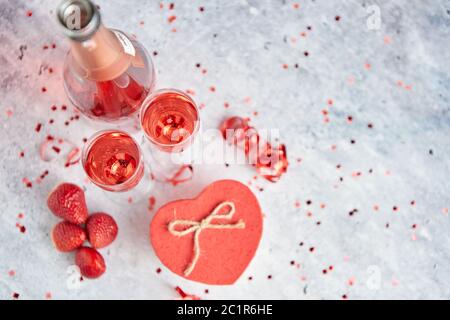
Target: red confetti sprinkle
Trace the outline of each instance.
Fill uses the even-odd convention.
[[[173,176],[174,177],[166,179],[166,182],[170,183],[174,186],[175,186],[181,183],[191,180],[193,176],[193,167],[190,165],[181,165],[179,169]]]
[[[15,299],[19,299],[19,295],[20,297],[19,293],[14,292],[12,296],[14,300]]]
[[[8,270],[8,274],[10,277],[14,277],[16,274],[15,270],[10,270],[9,272]]]
[[[349,286],[353,286],[355,283],[355,279],[356,278],[353,277],[349,278],[347,282]]]
[[[190,95],[195,95],[195,91],[192,89],[187,89],[186,92],[187,93]]]
[[[190,294],[185,293],[181,288],[177,286],[175,289],[184,301],[185,300],[199,300],[201,299],[197,296]]]
[[[37,132],[40,132],[41,128],[42,128],[42,124],[40,123],[38,123],[35,128],[36,133]]]
[[[55,146],[52,146],[52,148],[56,153],[60,153],[61,149]]]
[[[32,188],[32,183],[27,179],[29,178],[23,178],[22,181],[25,185],[27,188]]]
[[[68,154],[65,165],[65,167],[70,167],[68,166],[73,165],[79,162],[81,154],[80,155],[80,150],[78,147],[74,147]]]
[[[33,13],[31,10],[28,10],[26,13],[27,16],[30,17],[34,14]]]
[[[154,196],[150,196],[149,199],[148,204],[148,208],[149,210],[153,210],[154,206],[156,202],[156,200]]]
[[[174,15],[170,16],[169,16],[167,20],[168,20],[169,23],[171,23],[175,21],[177,17]]]
[[[157,268],[156,271],[157,274],[161,273],[162,269],[161,271],[161,268]]]

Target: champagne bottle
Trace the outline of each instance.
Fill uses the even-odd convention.
[[[153,63],[145,48],[137,41],[131,38],[121,31],[107,28],[102,24],[100,14],[97,7],[90,0],[63,0],[57,9],[57,16],[64,33],[69,39],[71,45],[65,59],[63,74],[65,91],[73,105],[90,118],[110,122],[120,122],[137,114],[143,100],[154,89],[155,75]]]

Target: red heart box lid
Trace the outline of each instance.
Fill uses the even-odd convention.
[[[173,272],[187,279],[208,284],[223,285],[234,283],[244,271],[254,256],[262,235],[262,215],[260,206],[255,196],[247,186],[235,180],[219,180],[206,187],[197,198],[173,201],[160,208],[152,220],[150,227],[150,239],[156,254],[165,266]]]

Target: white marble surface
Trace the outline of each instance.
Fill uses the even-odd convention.
[[[150,52],[157,51],[158,86],[195,90],[194,100],[205,105],[201,112],[204,128],[215,128],[226,115],[250,116],[256,128],[280,129],[282,142],[286,142],[290,165],[287,173],[276,185],[257,179],[251,187],[259,199],[265,214],[263,238],[256,256],[240,280],[234,286],[222,287],[207,286],[184,280],[164,268],[154,254],[148,239],[148,225],[156,209],[149,211],[145,203],[119,206],[107,200],[102,192],[86,182],[79,166],[64,167],[62,161],[44,162],[39,158],[38,147],[48,134],[66,138],[81,146],[83,139],[97,130],[84,119],[64,125],[74,111],[51,111],[51,105],[69,104],[62,89],[61,66],[68,45],[57,28],[54,15],[55,1],[0,0],[0,132],[1,136],[0,195],[0,299],[12,299],[14,291],[23,299],[62,299],[172,299],[178,297],[175,286],[206,299],[244,298],[319,299],[412,298],[450,298],[450,223],[446,208],[450,207],[449,115],[450,85],[450,1],[279,1],[275,0],[177,1],[171,11],[166,0],[162,10],[158,1],[98,1],[105,24],[135,34]],[[46,209],[45,196],[54,185],[63,180],[86,186],[89,210],[103,210],[115,215],[120,228],[119,237],[113,245],[103,251],[109,269],[103,277],[94,281],[85,281],[79,289],[69,289],[66,283],[68,267],[73,264],[73,255],[57,253],[51,244],[49,231],[58,220]],[[170,200],[194,196],[207,184],[220,178],[235,178],[247,184],[255,174],[250,166],[196,166],[195,179],[176,187],[158,184],[153,191],[157,207]],[[381,23],[378,30],[368,30],[366,7],[373,4],[380,7]],[[39,185],[36,180],[46,169],[50,172]],[[31,179],[33,188],[26,188],[22,178]],[[328,111],[329,123],[324,123],[323,109]],[[44,124],[39,134],[34,130],[38,122]],[[175,14],[178,18],[169,25],[167,18]],[[23,234],[15,223],[26,226]],[[331,264],[334,270],[323,273]],[[20,60],[21,46],[26,47]]]

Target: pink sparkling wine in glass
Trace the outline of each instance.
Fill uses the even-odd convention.
[[[194,101],[186,94],[180,91],[172,89],[164,89],[156,92],[147,98],[143,105],[141,116],[141,125],[148,139],[159,149],[166,152],[180,152],[192,142],[193,137],[198,130],[199,126],[199,117],[198,110]]]
[[[144,170],[143,162],[141,152],[139,147],[132,137],[125,132],[113,130],[106,130],[98,133],[87,142],[82,154],[83,167],[90,180],[99,187],[109,191],[126,191],[137,185],[143,176]]]

